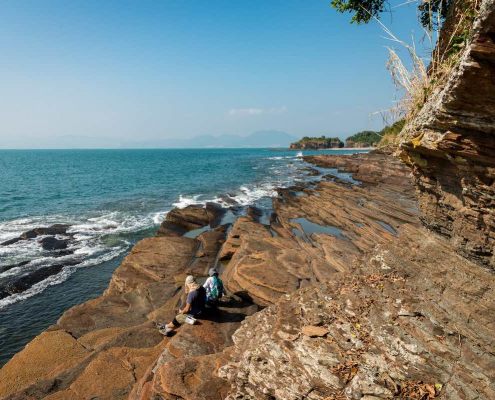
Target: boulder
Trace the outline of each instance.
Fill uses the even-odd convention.
[[[63,264],[56,264],[47,267],[43,267],[33,271],[26,275],[14,279],[4,287],[5,288],[0,289],[0,299],[4,298],[17,293],[21,293],[27,290],[35,284],[40,282],[48,278],[61,272],[65,265]]]
[[[44,250],[52,251],[61,250],[67,249],[68,245],[68,240],[60,240],[53,237],[46,237],[42,239],[39,242],[42,246]]]

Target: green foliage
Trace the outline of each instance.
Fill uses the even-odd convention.
[[[454,0],[435,0],[428,2],[422,2],[418,5],[418,9],[420,12],[420,21],[422,25],[429,30],[438,29],[440,28],[437,24],[438,18],[439,15],[441,21],[443,22],[447,16],[448,11]]]
[[[371,131],[364,131],[357,133],[354,135],[348,137],[347,140],[356,143],[366,143],[371,146],[373,143],[377,143],[381,140],[381,136],[379,132]]]
[[[385,7],[390,4],[384,0],[332,0],[331,5],[341,13],[349,12],[354,14],[351,19],[351,23],[355,23],[359,24],[363,23],[367,23],[374,17],[379,18],[380,13],[385,12]]]
[[[331,5],[341,13],[347,12],[354,14],[351,19],[351,23],[368,23],[371,19],[375,18],[379,19],[382,12],[390,12],[390,3],[386,0],[332,0]],[[418,7],[420,14],[420,21],[425,28],[432,29],[435,25],[438,15],[442,21],[446,18],[448,10],[454,0],[432,0],[428,2],[421,2]]]
[[[405,119],[401,119],[390,126],[387,126],[379,132],[379,133],[382,138],[378,145],[378,147],[382,147],[388,144],[395,143],[395,140],[397,136],[402,130],[406,122],[406,120]]]
[[[318,137],[320,138],[314,137],[310,137],[306,136],[297,142],[295,143],[301,143],[301,144],[309,142],[322,143],[341,142],[339,138],[338,137],[328,138],[324,136]]]

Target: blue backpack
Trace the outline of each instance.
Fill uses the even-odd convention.
[[[214,275],[213,280],[213,287],[211,290],[210,294],[212,299],[216,300],[220,299],[223,295],[223,283],[221,279]]]

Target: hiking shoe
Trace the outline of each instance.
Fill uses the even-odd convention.
[[[157,329],[162,330],[160,329],[165,329],[166,326],[167,325],[162,323],[156,322],[156,325]]]
[[[173,329],[166,326],[164,328],[159,330],[159,332],[165,336],[169,336]]]

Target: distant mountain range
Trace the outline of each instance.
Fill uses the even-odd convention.
[[[259,147],[280,147],[285,148],[289,147],[290,143],[299,139],[285,132],[269,130],[271,131],[261,131],[255,132],[247,136],[231,135],[223,135],[219,136],[207,135],[198,136],[188,139],[163,139],[136,141],[115,139],[104,137],[66,136],[55,136],[38,139],[14,138],[0,137],[0,148],[9,149],[106,149],[118,148],[129,149],[135,148],[138,149],[150,148],[237,148],[250,147],[254,148]]]

